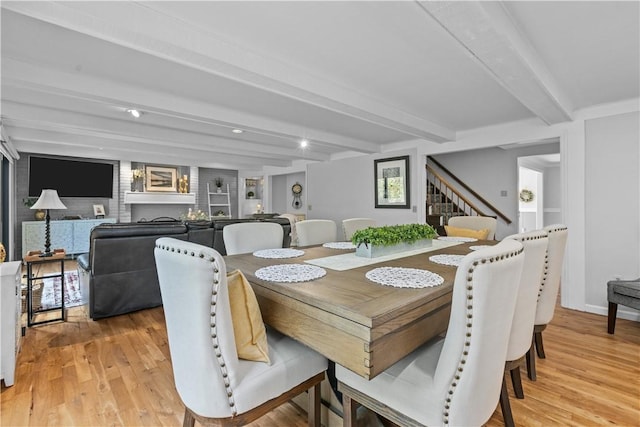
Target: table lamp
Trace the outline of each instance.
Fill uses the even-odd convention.
[[[51,257],[53,254],[50,249],[50,220],[49,209],[66,209],[66,206],[61,201],[56,190],[50,189],[43,189],[39,198],[31,208],[32,209],[37,209],[46,210],[46,215],[45,219],[46,223],[45,228],[45,252],[39,256],[43,257]]]

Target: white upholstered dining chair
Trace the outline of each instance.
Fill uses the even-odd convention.
[[[337,237],[337,228],[336,224],[333,220],[315,219],[305,220],[296,223],[296,228],[299,246],[305,246],[316,245],[336,241]]]
[[[474,230],[479,230],[488,229],[489,231],[487,236],[487,240],[494,240],[497,227],[497,222],[496,218],[483,216],[456,216],[449,218],[448,223],[449,226]]]
[[[349,218],[342,221],[343,230],[345,237],[345,241],[350,241],[352,236],[354,232],[361,229],[365,229],[369,227],[376,227],[376,220],[371,218]]]
[[[468,254],[458,266],[454,282],[449,326],[445,338],[437,338],[427,343],[370,380],[364,378],[341,366],[336,366],[338,389],[343,393],[344,425],[349,427],[355,418],[357,402],[397,424],[404,426],[431,425],[445,425],[480,426],[489,419],[497,406],[503,377],[506,352],[524,257],[522,244],[514,240],[507,240],[497,245]]]
[[[238,358],[234,329],[237,324],[236,317],[232,318],[226,267],[223,257],[213,248],[166,237],[157,240],[154,252],[163,303],[170,352],[176,389],[185,406],[184,427],[194,426],[195,420],[204,425],[239,426],[251,422],[304,391],[309,390],[309,425],[320,426],[320,384],[325,375],[328,360],[311,349],[273,330],[266,329],[269,363]]]
[[[226,225],[223,229],[223,238],[227,254],[230,255],[253,252],[257,250],[268,249],[282,248],[284,231],[281,225],[277,223],[263,222],[246,222]]]
[[[534,325],[533,338],[530,350],[527,355],[527,359],[528,375],[531,380],[536,380],[534,347],[539,358],[546,358],[544,350],[542,336],[542,332],[551,321],[554,314],[558,296],[563,266],[566,243],[568,236],[568,230],[566,226],[562,224],[557,224],[544,227],[544,229],[548,234],[548,246],[545,271],[543,277],[541,289],[539,294]]]
[[[519,283],[513,283],[519,288],[515,311],[513,317],[506,357],[505,371],[510,373],[514,391],[517,398],[524,398],[520,372],[520,367],[525,361],[525,357],[530,348],[535,319],[538,295],[540,289],[544,271],[548,244],[548,234],[544,229],[531,232],[516,234],[507,237],[503,240],[513,239],[523,244],[525,257],[523,269]],[[508,396],[505,377],[503,381],[500,401],[504,422],[507,427],[515,425]]]

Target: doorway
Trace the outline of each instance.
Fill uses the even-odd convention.
[[[518,157],[518,189],[519,193],[518,218],[519,223],[518,228],[519,232],[533,231],[561,221],[561,185],[560,162],[560,153]]]

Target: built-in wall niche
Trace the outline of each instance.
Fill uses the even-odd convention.
[[[244,183],[245,181],[245,199],[256,199],[261,200],[263,191],[263,181],[262,177],[257,178],[245,178]]]
[[[142,163],[140,162],[131,162],[131,188],[132,192],[159,192],[158,189],[148,188],[147,173],[151,170],[168,171],[175,172],[175,182],[172,182],[171,189],[163,192],[172,193],[185,193],[198,192],[196,187],[192,192],[189,166],[163,165]]]

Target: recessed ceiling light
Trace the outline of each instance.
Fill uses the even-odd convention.
[[[300,142],[300,147],[302,148],[306,148],[308,145],[309,141],[306,139],[302,139]]]
[[[141,116],[141,112],[139,110],[133,109],[128,109],[127,112],[133,116],[133,117],[138,118]]]
[[[239,129],[233,129],[232,132],[238,134],[244,133],[243,132],[243,130]]]

